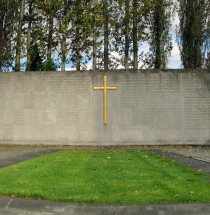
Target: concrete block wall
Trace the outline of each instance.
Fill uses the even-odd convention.
[[[115,71],[85,71],[63,72],[32,72],[10,73],[0,73],[0,144],[28,144],[65,145],[142,145],[187,144],[210,145],[210,73],[204,70],[200,71],[166,70],[146,70],[132,71],[119,70]],[[93,86],[103,86],[103,75],[108,76],[108,86],[118,86],[118,90],[108,91],[108,124],[104,126],[103,119],[103,91],[93,91]]]

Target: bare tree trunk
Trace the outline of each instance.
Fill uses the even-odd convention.
[[[109,53],[108,46],[108,42],[109,44],[108,37],[108,3],[107,1],[109,0],[104,0],[104,7],[103,9],[105,22],[104,25],[104,70],[108,70],[109,69],[108,62],[109,61],[108,56],[108,51]]]
[[[137,30],[137,0],[133,0],[133,49],[134,63],[133,67],[134,69],[138,69],[138,45]]]
[[[67,34],[63,33],[62,44],[62,66],[61,71],[64,72],[65,71],[66,57],[66,35]]]
[[[96,33],[96,14],[94,14],[94,18],[93,33],[93,70],[96,70],[96,63],[97,65],[96,58],[97,47],[96,40],[97,40]],[[95,7],[98,3],[98,0],[95,0],[94,5]]]
[[[67,9],[66,11],[67,7],[66,9],[67,4],[66,6],[67,2],[65,1],[64,1],[63,6],[63,19],[62,23],[64,27],[65,25],[65,29],[63,26],[62,30],[63,28],[62,33],[62,38],[63,36],[62,41],[62,64],[61,71],[63,72],[65,71],[66,57],[66,21]]]
[[[129,69],[128,58],[129,60],[129,1],[127,0],[125,0],[125,69]]]
[[[25,0],[21,0],[21,5],[20,14],[18,27],[17,38],[16,56],[15,65],[15,70],[16,72],[20,71],[20,62],[21,48],[22,32],[23,18],[24,14]]]
[[[93,33],[93,70],[96,70],[96,63],[97,65],[96,60],[96,49],[97,51],[96,45],[96,41],[97,37],[96,36],[96,31],[95,33],[96,29],[96,27],[94,24]]]
[[[80,43],[79,39],[80,39],[79,35],[80,31],[79,28],[79,23],[77,23],[76,26],[76,33],[77,37],[76,48],[76,62],[77,60],[76,70],[80,70],[80,63],[81,65],[80,58]]]
[[[49,21],[48,28],[49,29],[48,32],[49,30],[48,35],[48,43],[47,58],[48,60],[51,59],[52,52],[52,48],[53,38],[52,39],[53,33],[53,12],[51,8],[51,11],[49,15],[49,19],[48,23]]]
[[[27,66],[26,71],[31,71],[31,49],[30,51],[31,47],[31,38],[32,22],[32,5],[33,5],[31,1],[29,4],[29,14],[28,27],[27,42]]]

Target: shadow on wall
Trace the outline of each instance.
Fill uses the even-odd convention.
[[[204,82],[204,83],[207,87],[210,92],[210,69],[206,72],[208,73],[204,72],[202,72],[204,73],[200,72],[201,75],[200,75],[202,78]]]

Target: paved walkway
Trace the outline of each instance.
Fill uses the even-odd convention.
[[[173,160],[185,166],[196,170],[200,170],[205,173],[208,174],[210,174],[210,163],[209,161],[205,159],[206,153],[203,158],[202,156],[202,152],[200,152],[201,157],[199,158],[198,159],[196,155],[194,158],[194,154],[189,155],[189,152],[185,153],[184,154],[185,150],[183,152],[180,148],[179,150],[175,149],[167,149],[163,148],[165,149],[154,149],[153,151],[160,155],[165,157],[171,160]]]
[[[210,215],[210,203],[194,204],[165,204],[131,205],[80,205],[50,201],[40,200],[33,200],[18,198],[4,197],[0,197],[0,215],[4,214],[13,215],[34,215],[43,214],[41,215],[56,214],[81,215],[155,215]],[[112,146],[106,147],[89,147],[77,146],[79,147],[72,146],[58,147],[54,146],[50,147],[34,146],[0,146],[0,168],[7,166],[33,158],[37,157],[60,150],[111,150],[115,149],[126,150],[134,150],[145,149],[154,151],[159,154],[194,169],[200,169],[204,172],[210,174],[210,146],[202,147],[176,147],[172,146],[168,147],[153,147],[131,146],[124,146],[116,147]]]
[[[58,147],[51,147],[33,146],[1,146],[0,144],[0,168],[1,168],[30,159],[37,157],[43,156],[43,155],[54,152],[58,150]]]
[[[210,215],[210,203],[196,204],[163,204],[143,205],[145,204],[139,205],[128,205],[130,206],[122,205],[78,205],[74,204],[62,203],[52,201],[40,200],[29,200],[18,198],[0,197],[0,214],[13,215],[55,215],[53,214],[64,215]]]
[[[184,147],[165,147],[165,150],[163,147],[163,151],[173,152],[173,153],[186,156],[187,157],[197,159],[203,161],[209,162],[210,164],[210,146],[203,147],[199,146],[194,147],[192,146],[188,146]]]

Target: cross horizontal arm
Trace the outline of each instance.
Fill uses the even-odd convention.
[[[117,87],[111,86],[106,87],[107,90],[117,90]]]
[[[104,87],[95,87],[92,89],[97,90],[104,90]]]

